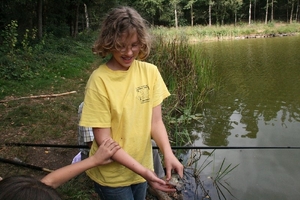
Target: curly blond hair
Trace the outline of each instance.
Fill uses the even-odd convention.
[[[111,10],[106,17],[103,22],[100,31],[98,39],[94,42],[93,50],[94,54],[97,54],[103,57],[105,57],[110,54],[112,50],[117,50],[121,48],[120,39],[124,33],[129,35],[136,31],[138,39],[140,46],[140,50],[137,58],[142,60],[148,57],[150,53],[151,45],[151,38],[148,29],[147,23],[134,8],[123,6],[122,7],[118,7]]]

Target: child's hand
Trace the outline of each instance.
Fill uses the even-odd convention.
[[[121,147],[117,144],[119,143],[115,142],[112,138],[106,138],[99,147],[95,154],[93,155],[94,159],[98,166],[99,165],[104,165],[109,163],[112,162],[111,158]]]
[[[170,154],[172,155],[164,156],[165,160],[164,159],[166,170],[166,180],[169,181],[171,177],[172,171],[172,170],[176,171],[181,178],[183,177],[183,168],[184,168],[183,166],[174,155],[175,154]]]
[[[148,169],[147,170],[144,176],[144,177],[147,181],[150,186],[154,189],[156,190],[160,190],[166,192],[175,192],[176,190],[175,188],[171,187],[168,186],[170,185],[167,185],[165,181],[157,177],[157,175],[152,171]]]

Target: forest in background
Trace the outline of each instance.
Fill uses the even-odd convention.
[[[13,23],[16,27],[16,34],[20,37],[25,37],[30,34],[33,37],[39,39],[46,35],[52,34],[58,37],[70,36],[77,37],[80,32],[90,30],[98,30],[102,18],[110,8],[122,5],[126,5],[134,7],[142,16],[148,20],[151,25],[156,26],[174,27],[202,25],[206,26],[236,24],[266,23],[283,22],[288,23],[299,22],[299,7],[300,0],[121,0],[23,0],[17,0],[13,1],[3,0],[0,4],[0,29],[2,32],[0,40],[1,45],[4,41],[3,31],[7,30]]]

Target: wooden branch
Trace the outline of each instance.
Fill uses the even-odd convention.
[[[49,98],[62,96],[72,94],[77,92],[75,91],[71,91],[69,92],[62,93],[56,94],[40,95],[33,96],[23,97],[10,99],[2,100],[1,99],[0,103],[4,103],[6,102],[19,100],[26,99],[30,99],[45,98]]]

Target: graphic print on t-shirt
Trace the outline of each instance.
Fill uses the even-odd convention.
[[[137,96],[139,100],[140,100],[142,104],[145,103],[149,102],[150,101],[149,92],[149,87],[148,85],[145,85],[137,87],[136,92],[137,90]]]

